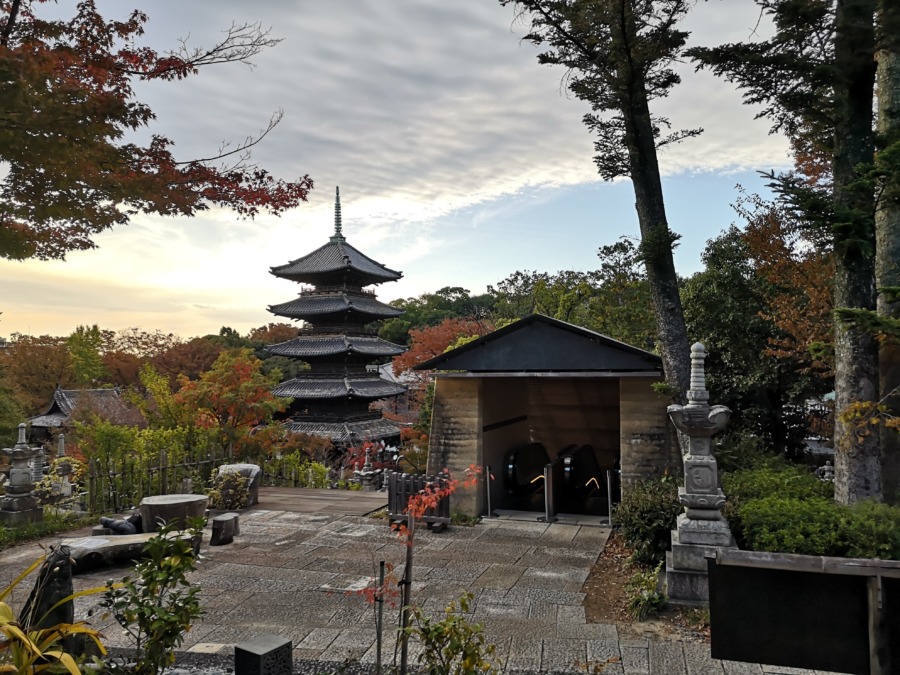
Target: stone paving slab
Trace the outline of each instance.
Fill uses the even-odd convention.
[[[494,519],[473,528],[454,527],[438,534],[422,529],[416,530],[413,599],[430,617],[441,618],[445,606],[465,591],[474,593],[472,619],[481,623],[506,672],[592,672],[601,668],[604,675],[763,675],[812,673],[808,671],[712,660],[708,645],[622,635],[614,624],[586,624],[580,587],[610,534],[608,528]],[[375,661],[374,613],[359,592],[368,585],[380,559],[394,563],[396,576],[402,575],[406,548],[383,522],[352,515],[295,512],[282,502],[278,508],[249,510],[241,513],[241,533],[232,545],[202,549],[204,558],[190,580],[200,586],[205,615],[186,636],[182,649],[227,656],[233,653],[233,645],[262,633],[273,633],[292,639],[296,659],[321,659],[335,670],[347,656],[369,664]],[[35,545],[17,547],[0,553],[0,582],[11,579],[41,553]],[[392,662],[398,610],[385,607],[384,663]],[[103,631],[110,646],[129,646],[121,628],[109,619],[93,616],[92,624]],[[128,573],[125,567],[76,578],[76,591]],[[99,598],[79,598],[76,616],[85,618]],[[23,602],[28,590],[13,596],[14,604]],[[411,645],[411,664],[421,649]]]

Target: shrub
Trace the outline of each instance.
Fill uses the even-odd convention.
[[[624,494],[621,502],[614,511],[614,522],[620,526],[626,543],[633,549],[632,560],[637,563],[654,566],[664,561],[666,551],[671,547],[671,532],[676,526],[676,519],[682,509],[678,502],[677,482],[671,477],[666,476],[661,479],[642,481],[630,486]]]
[[[769,463],[759,468],[741,470],[723,474],[722,480],[723,488],[728,498],[732,498],[743,501],[768,497],[776,495],[802,500],[812,498],[833,499],[833,483],[818,480],[808,468],[789,464],[785,462]]]
[[[824,498],[799,499],[790,497],[772,496],[743,503],[740,508],[740,547],[753,550],[828,556],[845,556],[847,551],[847,543],[843,532],[841,507]]]
[[[126,577],[118,584],[109,583],[100,605],[110,613],[134,643],[134,650],[128,658],[132,663],[110,661],[106,666],[113,672],[127,672],[133,675],[155,675],[174,663],[175,657],[174,651],[183,643],[185,634],[202,612],[198,595],[200,588],[190,583],[186,575],[195,569],[197,558],[194,549],[193,539],[202,535],[203,518],[191,523],[187,536],[175,531],[175,525],[166,525],[144,545],[144,551],[148,558],[136,564],[134,577]]]
[[[900,560],[900,508],[870,501],[862,501],[844,510],[843,527],[848,546],[847,555],[852,557]]]
[[[408,635],[415,638],[421,645],[421,651],[418,658],[429,675],[464,675],[499,672],[499,665],[496,661],[496,647],[486,642],[482,626],[468,621],[461,613],[468,613],[474,596],[467,592],[462,595],[458,601],[452,601],[444,611],[445,617],[440,620],[430,618],[418,607],[413,608],[412,613],[414,624],[405,630]]]
[[[662,566],[662,562],[653,569],[646,569],[636,572],[626,584],[627,610],[630,616],[638,621],[642,621],[662,610],[667,602],[666,596],[659,591],[659,577]]]
[[[21,614],[17,619],[9,604],[5,602],[6,598],[27,576],[40,567],[47,564],[47,556],[43,556],[18,576],[4,589],[0,590],[0,673],[68,672],[74,675],[80,675],[79,661],[83,660],[82,656],[75,658],[68,650],[67,644],[79,638],[92,640],[100,654],[107,653],[101,641],[102,635],[81,621],[72,623],[70,618],[66,622],[50,625],[44,625],[53,620],[49,612],[42,617],[27,617]],[[51,609],[52,610],[73,602],[76,598],[101,592],[105,589],[100,587],[80,591],[59,600]],[[44,567],[38,575],[46,574]]]
[[[210,506],[215,509],[223,509],[228,510],[244,508],[249,505],[250,496],[249,491],[250,479],[236,472],[218,473],[212,479],[210,488],[207,492]]]

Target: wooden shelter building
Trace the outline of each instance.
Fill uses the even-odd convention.
[[[383,418],[382,411],[370,411],[370,404],[376,400],[402,395],[407,387],[381,378],[377,370],[367,370],[366,366],[403,352],[405,348],[377,337],[377,322],[402,314],[402,310],[381,302],[367,286],[400,279],[402,274],[375,261],[348,244],[342,232],[340,196],[336,189],[335,210],[335,230],[328,243],[305,256],[270,270],[274,276],[305,285],[295,299],[268,308],[274,315],[302,321],[304,325],[297,338],[266,348],[272,354],[303,360],[310,364],[310,370],[279,384],[273,391],[273,395],[294,399],[287,413],[287,423],[291,431],[330,438],[336,445],[345,447],[366,441],[399,442],[399,426]]]
[[[471,464],[489,468],[490,508],[540,510],[523,506],[520,493],[534,477],[518,487],[509,483],[517,468],[506,465],[517,456],[524,457],[538,444],[544,448],[548,462],[576,449],[603,476],[606,470],[620,470],[623,488],[640,478],[658,475],[678,461],[666,419],[667,398],[654,392],[651,385],[663,379],[660,357],[566,322],[535,314],[416,366],[420,370],[444,371],[435,374],[435,390],[428,463],[429,474],[446,468],[459,477]],[[486,489],[461,491],[454,496],[457,508],[474,516],[486,513]],[[599,513],[608,512],[608,507],[599,506]]]

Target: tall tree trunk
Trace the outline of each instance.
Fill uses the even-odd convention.
[[[667,383],[674,391],[674,399],[680,403],[686,403],[686,393],[690,385],[690,350],[673,257],[673,236],[669,228],[665,208],[652,121],[643,73],[633,67],[631,58],[621,58],[618,65],[618,75],[628,91],[623,96],[623,116],[625,123],[625,141],[629,155],[630,175],[635,194],[636,207],[641,235],[641,251],[646,269],[654,312],[657,323],[658,345]],[[618,44],[620,53],[630,56],[630,48],[637,30],[629,1],[622,2],[621,23],[610,25],[614,44]]]
[[[900,145],[900,4],[895,0],[880,0],[878,49],[876,53],[877,67],[877,131],[883,147],[890,145]],[[889,179],[881,196],[875,216],[876,242],[876,288],[900,287],[900,173],[896,169]],[[885,340],[879,346],[879,375],[880,395],[894,416],[900,416],[900,340]],[[900,504],[900,433],[884,430],[882,440],[882,462],[885,500]],[[879,290],[877,301],[877,312],[881,317],[900,318],[900,304]]]
[[[875,39],[874,21],[876,0],[838,0],[836,11],[835,65],[836,73],[835,95],[836,115],[833,168],[835,213],[835,307],[875,310],[874,198],[871,189],[856,186],[858,165],[872,163],[874,154],[872,95],[875,75],[874,51]],[[841,418],[854,403],[870,403],[878,400],[878,367],[877,346],[874,336],[864,330],[835,320],[835,388],[836,392],[835,463],[835,501],[847,505],[868,498],[881,499],[882,490],[880,450],[877,429],[869,426],[861,428],[851,420]]]

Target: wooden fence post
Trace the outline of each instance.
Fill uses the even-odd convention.
[[[168,477],[167,454],[165,449],[161,449],[159,457],[160,469],[160,488],[161,494],[165,495],[168,494]]]
[[[88,511],[92,513],[97,513],[97,472],[95,458],[90,458],[88,464]]]

